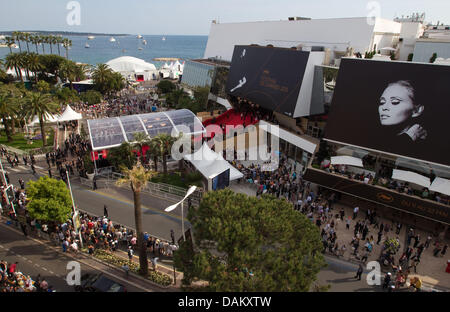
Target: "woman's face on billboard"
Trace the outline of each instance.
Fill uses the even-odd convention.
[[[402,123],[412,117],[415,107],[413,100],[414,95],[412,89],[402,85],[398,84],[390,84],[384,91],[380,98],[379,109],[380,120],[381,124],[387,126],[392,125],[396,125]]]

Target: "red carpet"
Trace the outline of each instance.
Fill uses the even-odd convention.
[[[231,109],[217,117],[214,124],[219,125],[217,126],[226,125],[230,125],[234,126],[243,125],[245,121],[245,126],[256,124],[258,121],[249,114],[248,113],[244,121],[241,117],[241,113],[236,112],[234,109]],[[209,125],[213,124],[213,119],[208,119],[203,122],[203,124],[206,128]],[[210,132],[208,130],[207,135],[209,138]],[[225,130],[227,132],[228,132],[226,128]]]

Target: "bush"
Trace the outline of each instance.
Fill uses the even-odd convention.
[[[170,92],[176,89],[176,88],[175,84],[168,80],[163,80],[156,85],[158,89],[160,92],[165,94]]]
[[[92,105],[100,103],[102,100],[102,94],[99,92],[94,90],[90,90],[86,92],[82,92],[80,95],[80,99],[84,102],[89,103],[87,104]]]
[[[131,271],[138,274],[139,270],[139,264],[132,262],[131,263],[126,259],[117,256],[111,253],[100,249],[94,250],[94,257],[98,259],[119,267],[121,267],[126,264],[128,265]],[[149,270],[146,278],[153,282],[164,286],[168,286],[173,283],[172,278],[160,272],[154,271]]]

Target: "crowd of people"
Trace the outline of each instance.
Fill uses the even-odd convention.
[[[0,260],[0,293],[21,292],[54,292],[53,286],[49,285],[45,278],[41,277],[40,274],[33,280],[30,275],[26,275],[19,271],[18,267],[19,263],[17,262],[9,263],[4,260]]]
[[[124,90],[118,95],[113,95],[106,97],[103,102],[94,105],[90,105],[87,103],[81,102],[73,104],[73,108],[78,112],[82,113],[87,118],[103,118],[144,113],[148,113],[152,111],[156,108],[160,107],[160,103],[156,98],[154,93],[150,93],[136,94],[132,91]]]

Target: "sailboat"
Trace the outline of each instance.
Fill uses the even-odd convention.
[[[90,48],[89,44],[87,42],[85,45],[85,48]]]
[[[147,41],[145,40],[144,40],[141,42],[145,45],[147,45]]]
[[[95,36],[88,36],[88,38],[87,36],[88,40],[92,40],[95,39]]]
[[[111,37],[109,41],[112,42],[116,42],[116,39],[113,37]]]
[[[162,40],[163,41],[167,40],[166,39],[163,35]]]
[[[143,38],[143,36],[141,35],[137,35],[138,40],[139,39]]]

